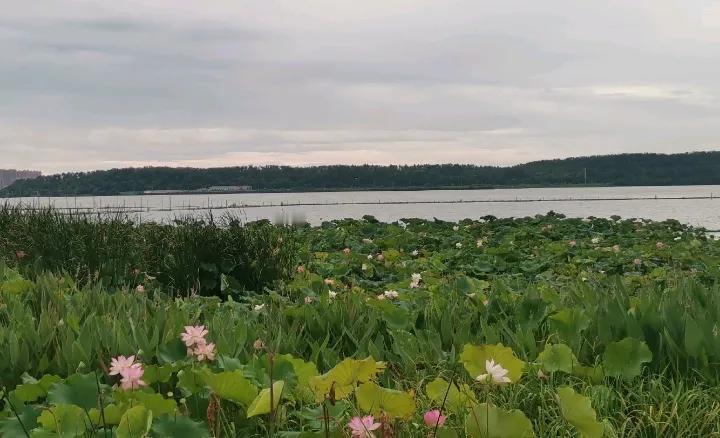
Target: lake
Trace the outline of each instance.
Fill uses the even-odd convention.
[[[207,214],[210,207],[215,215],[226,211],[239,214],[247,220],[267,219],[277,220],[293,218],[319,225],[322,221],[343,218],[358,218],[369,213],[383,222],[412,217],[455,220],[493,215],[499,217],[519,217],[546,213],[551,210],[573,217],[599,216],[606,217],[613,215],[661,220],[672,218],[688,224],[705,227],[711,230],[720,230],[720,194],[720,186],[655,186],[649,187],[604,187],[536,188],[478,190],[382,191],[290,193],[263,193],[119,196],[93,197],[27,198],[4,199],[0,202],[83,210],[121,209],[136,215],[142,220],[167,220],[179,215],[196,214]],[[702,197],[706,199],[677,199]]]

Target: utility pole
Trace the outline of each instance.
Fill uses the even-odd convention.
[[[584,184],[587,185],[587,169],[585,166],[584,171]]]

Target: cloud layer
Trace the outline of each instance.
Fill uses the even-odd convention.
[[[123,2],[46,0],[42,2],[4,0],[0,24],[0,151],[3,167],[32,168],[53,172],[149,164],[207,166],[280,163],[286,164],[459,162],[504,165],[536,159],[591,154],[649,151],[668,152],[715,149],[720,146],[720,7],[713,1],[684,2],[680,0],[596,1],[475,0],[255,1],[128,0]]]

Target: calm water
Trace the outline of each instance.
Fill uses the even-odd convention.
[[[337,218],[358,218],[368,213],[385,222],[411,217],[453,220],[479,217],[490,214],[499,217],[520,217],[553,211],[560,212],[572,217],[619,215],[623,217],[639,217],[657,220],[672,218],[682,222],[715,230],[720,229],[720,199],[657,199],[653,198],[716,196],[720,197],[720,186],[668,186],[662,187],[553,188],[421,191],[289,193],[261,193],[194,195],[163,195],[57,198],[26,198],[2,200],[11,203],[22,203],[38,206],[52,205],[61,208],[87,208],[120,207],[134,211],[142,220],[167,220],[179,215],[194,214],[207,214],[207,210],[192,210],[196,208],[215,207],[214,214],[222,214],[225,210],[240,214],[248,220],[288,218],[301,218],[313,224]],[[332,204],[350,202],[363,203],[355,205],[310,205],[290,206],[281,204]],[[632,200],[618,200],[625,197],[643,197],[654,199]],[[537,202],[500,202],[511,200],[525,200]],[[433,201],[448,202],[441,204],[422,203]],[[607,199],[590,201],[576,198]],[[473,204],[467,201],[490,201]],[[400,204],[379,204],[396,201]],[[223,209],[235,205],[242,207]]]

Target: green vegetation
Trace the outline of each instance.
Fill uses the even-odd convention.
[[[292,274],[286,278],[278,272],[259,294],[221,277],[223,297],[184,296],[178,286],[152,279],[107,282],[64,266],[64,274],[31,253],[41,246],[36,245],[19,260],[4,242],[6,260],[22,272],[6,267],[0,271],[0,346],[1,436],[186,437],[221,436],[333,437],[350,436],[351,428],[366,425],[378,437],[606,437],[715,436],[720,430],[720,285],[720,244],[702,231],[672,221],[656,222],[602,219],[579,220],[552,214],[532,218],[467,220],[456,223],[410,220],[385,225],[372,219],[333,221],[318,227],[277,228],[266,243],[274,249],[279,234],[289,246]],[[64,229],[63,241],[74,242],[72,230],[88,234],[86,227],[110,228],[114,221],[63,228],[56,216],[53,228],[32,227],[35,241],[52,239],[52,230]],[[119,355],[133,355],[143,381],[112,373]],[[170,236],[187,233],[202,241],[208,222],[199,228],[180,223]],[[124,247],[109,245],[101,258],[112,259],[111,249]],[[130,236],[147,224],[124,229]],[[9,212],[5,222],[23,223]],[[275,262],[264,256],[259,265]]]
[[[82,284],[94,283],[109,287],[124,286],[133,287],[150,281],[168,293],[215,295],[222,295],[229,285],[236,289],[259,291],[276,280],[286,278],[294,270],[295,244],[294,235],[290,229],[274,226],[265,221],[242,225],[239,219],[233,216],[194,218],[188,217],[175,220],[172,224],[134,223],[130,217],[123,215],[67,215],[54,210],[44,210],[25,212],[18,208],[0,206],[0,255],[5,262],[29,278],[40,272],[67,273]]]
[[[452,188],[483,188],[505,186],[548,186],[585,184],[626,186],[637,185],[687,185],[720,184],[720,152],[697,152],[681,154],[626,154],[539,161],[508,167],[461,165],[456,164],[401,166],[350,166],[340,165],[312,167],[267,166],[263,167],[238,167],[203,169],[187,168],[137,168],[52,175],[16,182],[0,191],[1,197],[40,196],[113,195],[125,193],[138,193],[148,190],[194,190],[223,185],[250,185],[256,190],[271,191],[372,190]]]

